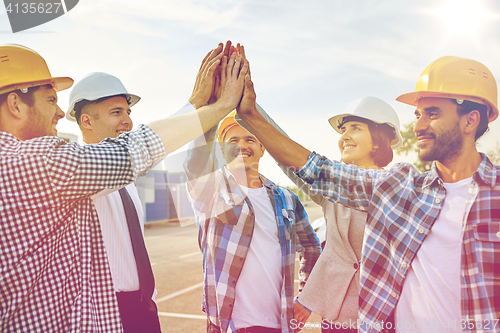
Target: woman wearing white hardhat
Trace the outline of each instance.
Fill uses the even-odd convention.
[[[307,283],[298,299],[301,304],[324,318],[322,324],[322,332],[357,332],[356,324],[358,318],[360,266],[362,244],[367,214],[330,201],[320,194],[313,194],[306,186],[300,186],[310,195],[311,199],[322,207],[327,226],[324,250],[313,269]],[[393,150],[402,144],[399,119],[394,109],[386,102],[378,98],[370,96],[353,101],[344,111],[330,118],[329,122],[336,131],[341,134],[338,142],[343,162],[367,169],[379,169],[388,165],[393,160]],[[303,185],[302,181],[290,171],[286,173],[298,186]]]
[[[326,238],[324,250],[314,267],[302,291],[297,298],[295,308],[296,318],[308,319],[307,309],[323,316],[322,332],[357,332],[356,325],[358,319],[360,266],[362,244],[367,214],[330,201],[321,195],[313,191],[289,169],[279,164],[288,177],[315,202],[321,206],[327,223]],[[399,119],[394,109],[387,102],[375,97],[365,97],[352,102],[345,110],[329,119],[329,122],[336,131],[340,133],[339,145],[343,162],[367,169],[380,169],[388,165],[393,160],[393,150],[402,144]],[[282,131],[263,110],[258,107],[260,113],[274,126]],[[240,121],[244,127],[245,123]],[[296,323],[298,329],[300,324]]]

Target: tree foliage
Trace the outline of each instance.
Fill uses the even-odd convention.
[[[418,154],[417,138],[413,130],[414,124],[415,126],[415,121],[403,126],[401,132],[403,140],[403,144],[395,150],[398,155],[403,155],[407,156],[408,154],[413,152]],[[419,158],[412,164],[423,172],[430,170],[432,162],[428,161],[423,161]]]
[[[500,143],[498,142],[497,141],[495,149],[489,150],[487,153],[488,157],[489,157],[493,164],[495,164],[499,165],[500,163]]]

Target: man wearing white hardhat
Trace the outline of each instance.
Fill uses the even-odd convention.
[[[144,241],[143,233],[144,225],[144,213],[136,187],[133,183],[117,191],[100,193],[91,198],[97,211],[110,266],[114,289],[116,293],[124,332],[161,332],[156,304],[153,299],[154,287],[154,277]],[[115,76],[104,73],[91,73],[75,84],[70,93],[70,103],[66,116],[69,120],[77,122],[83,135],[83,141],[87,144],[96,144],[107,138],[115,138],[122,134],[132,130],[133,124],[130,117],[131,109],[141,98],[136,95],[130,94],[120,80]]]
[[[486,130],[489,122],[498,118],[496,81],[487,67],[476,61],[455,57],[443,57],[430,64],[420,75],[415,92],[402,95],[397,100],[416,106],[417,121],[414,129],[422,159],[435,161],[430,171],[421,174],[412,164],[400,163],[387,170],[366,170],[330,160],[295,143],[270,125],[256,110],[253,83],[248,79],[238,113],[273,157],[296,173],[311,189],[336,202],[367,212],[368,216],[361,267],[359,323],[359,332],[378,332],[388,330],[399,332],[428,332],[433,330],[441,332],[500,332],[498,320],[500,316],[500,282],[498,275],[500,264],[500,167],[493,165],[485,154],[478,153],[475,142]]]
[[[222,58],[222,43],[204,58],[196,83],[197,91],[212,90],[215,69],[221,60],[228,70],[222,71],[225,89],[217,102],[180,116],[166,118],[140,127],[117,138],[109,138],[98,144],[80,146],[57,137],[56,124],[65,115],[57,104],[57,91],[69,88],[74,81],[66,77],[52,77],[44,60],[37,52],[20,45],[0,45],[0,153],[0,291],[0,332],[119,332],[123,331],[104,244],[91,196],[104,190],[124,187],[145,174],[167,155],[215,125],[236,106],[241,98],[244,78],[249,65],[239,57]],[[203,105],[208,101],[198,100],[197,107]]]

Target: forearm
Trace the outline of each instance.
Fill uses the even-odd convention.
[[[213,149],[217,149],[214,145],[214,140],[216,133],[217,127],[215,126],[202,135],[190,143],[186,159],[184,165],[184,169],[189,179],[192,180],[203,176],[214,171],[215,169],[215,161],[216,157]]]
[[[288,168],[295,171],[300,169],[306,163],[311,152],[299,144],[289,138],[273,126],[255,109],[251,115],[247,114],[240,114],[241,119],[245,121],[252,133],[256,136],[273,158]]]
[[[217,125],[219,121],[232,111],[232,107],[223,101],[219,101],[210,105],[204,106],[196,110],[183,115],[175,116],[153,122],[147,125],[155,131],[162,141],[167,154],[171,153],[184,145],[202,135],[211,128]]]

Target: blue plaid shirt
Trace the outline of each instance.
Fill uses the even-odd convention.
[[[195,214],[199,232],[199,246],[203,253],[204,277],[204,290],[203,309],[214,324],[220,327],[222,332],[235,331],[231,317],[235,296],[235,288],[251,243],[255,221],[251,202],[238,185],[234,177],[226,168],[217,162],[220,149],[218,145],[213,144],[215,133],[215,127],[205,135],[194,141],[190,148],[185,165],[187,175],[190,180],[187,184],[188,192]],[[288,189],[278,186],[269,180],[261,176],[275,212],[280,244],[282,251],[282,268],[283,280],[281,294],[281,324],[283,333],[293,333],[290,322],[293,318],[293,307],[295,251],[301,251],[299,274],[299,291],[302,289],[321,251],[319,241],[310,225],[304,208],[296,195]],[[255,277],[259,279],[259,272],[255,272]]]
[[[405,163],[398,164],[388,170],[366,170],[330,160],[313,152],[304,166],[296,174],[317,191],[333,201],[367,212],[368,216],[361,270],[359,322],[361,332],[378,332],[387,327],[387,319],[397,305],[406,275],[419,248],[429,233],[441,210],[446,194],[442,179],[438,175],[435,162],[429,172],[421,173],[412,165]],[[480,167],[474,172],[466,201],[466,216],[461,253],[460,281],[461,285],[461,320],[459,324],[465,332],[499,332],[500,304],[500,167],[493,165],[483,153]]]

